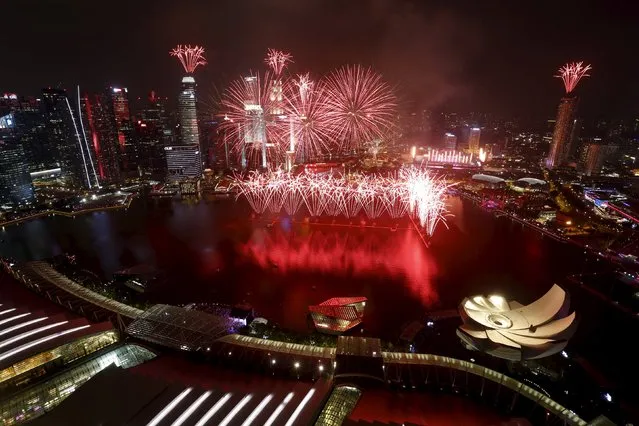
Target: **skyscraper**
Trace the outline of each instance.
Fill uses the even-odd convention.
[[[446,132],[444,136],[444,149],[453,150],[457,149],[457,137],[453,134],[449,132]]]
[[[10,129],[0,129],[0,203],[22,204],[33,201],[34,195],[31,181],[28,170],[27,158],[22,144],[16,136],[12,133]]]
[[[601,173],[603,164],[617,151],[618,147],[613,145],[607,145],[599,143],[589,143],[585,148],[583,155],[583,173],[587,176],[595,175]]]
[[[84,127],[89,143],[93,148],[95,162],[98,173],[102,182],[118,182],[121,176],[120,169],[121,156],[120,149],[113,110],[111,106],[110,94],[102,94],[89,97],[89,96],[82,97],[80,102]]]
[[[168,146],[164,148],[166,157],[168,178],[173,181],[179,181],[188,178],[199,177],[202,175],[201,154],[198,145],[190,144],[192,145],[178,145]]]
[[[557,116],[553,133],[550,151],[546,161],[546,166],[550,169],[560,166],[568,157],[570,151],[571,139],[574,133],[573,127],[576,123],[576,115],[578,100],[577,96],[567,95],[561,99],[557,112]]]
[[[165,105],[165,99],[158,97],[155,91],[151,91],[148,97],[144,98],[137,106],[138,111],[135,118],[134,123],[137,143],[140,168],[143,173],[155,176],[161,176],[166,175],[166,160],[164,147],[172,144],[172,130],[167,117]]]
[[[42,90],[43,112],[47,137],[55,147],[57,164],[62,169],[62,176],[68,181],[74,184],[81,184],[90,188],[98,185],[93,169],[89,147],[84,139],[80,123],[76,120],[76,116],[65,90],[48,88]]]
[[[0,121],[0,129],[4,127],[13,127],[13,132],[22,144],[27,159],[29,172],[48,170],[57,166],[57,148],[47,136],[44,118],[41,109],[41,100],[33,98],[20,98],[13,94],[5,94],[0,100]]]
[[[109,87],[111,106],[115,123],[115,127],[117,134],[118,145],[120,152],[120,170],[124,172],[136,172],[139,166],[137,145],[134,139],[134,130],[129,106],[128,91],[127,87]]]
[[[185,76],[182,80],[182,87],[178,99],[178,113],[180,137],[180,145],[166,146],[165,151],[167,166],[167,172],[169,180],[181,180],[189,178],[199,178],[202,173],[202,164],[197,115],[195,89],[195,79],[191,76]]]
[[[169,53],[180,60],[186,73],[182,79],[181,88],[178,98],[178,113],[180,137],[180,145],[165,147],[169,180],[181,180],[187,178],[200,178],[202,173],[202,165],[197,113],[196,83],[193,75],[197,66],[206,64],[203,54],[205,50],[198,46],[185,46],[179,45]],[[195,164],[186,164],[190,161]]]
[[[588,65],[584,65],[582,61],[575,63],[568,63],[559,69],[559,73],[554,77],[561,78],[564,84],[566,94],[561,100],[559,105],[549,153],[546,161],[546,165],[549,169],[553,169],[559,166],[566,161],[571,153],[571,146],[572,138],[576,136],[576,114],[578,102],[578,98],[572,93],[582,77],[590,76],[586,73],[592,68]]]
[[[199,133],[197,117],[196,100],[195,88],[196,86],[194,76],[185,76],[182,80],[182,85],[178,100],[178,107],[180,130],[180,142],[185,145],[199,144]]]
[[[242,135],[244,142],[241,159],[241,165],[243,168],[248,167],[247,148],[255,151],[255,146],[259,147],[261,152],[261,161],[260,165],[263,169],[267,167],[267,146],[265,112],[260,102],[259,96],[261,85],[258,76],[249,76],[244,78],[247,89],[247,98],[244,104],[245,114],[249,117],[248,121],[249,125],[244,127]]]
[[[469,134],[468,145],[469,151],[474,155],[479,155],[479,147],[481,131],[480,127],[472,127]]]

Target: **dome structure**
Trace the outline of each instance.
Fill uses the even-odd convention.
[[[524,306],[515,301],[507,301],[504,297],[496,295],[486,296],[474,296],[463,300],[459,308],[463,323],[457,330],[457,334],[467,347],[484,352],[497,357],[515,361],[547,357],[563,350],[574,333],[577,325],[575,312],[569,313],[569,296],[559,285],[554,285],[546,294],[531,304]]]

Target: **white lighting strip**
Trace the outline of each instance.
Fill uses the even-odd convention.
[[[195,426],[204,426],[221,408],[230,398],[232,394],[231,393],[227,393],[211,407],[207,413],[197,422]]]
[[[16,310],[16,308],[11,308],[6,310],[0,311],[0,315],[4,315],[5,314]]]
[[[80,137],[78,128],[76,124],[75,118],[73,115],[68,98],[65,95],[65,99],[72,122],[77,140],[80,147],[84,168],[86,175],[88,187],[90,188],[92,187],[87,166],[84,151]],[[80,113],[81,115],[81,111],[77,111]]]
[[[169,413],[171,411],[191,392],[192,388],[188,388],[184,390],[177,396],[163,409],[146,425],[149,426],[155,426],[159,424]]]
[[[301,402],[297,407],[289,419],[286,423],[285,426],[292,426],[296,420],[297,418],[304,408],[315,392],[314,388],[309,391]]]
[[[83,124],[82,115],[81,101],[80,96],[80,88],[78,84],[77,88],[78,102],[78,113],[79,119],[81,126],[82,134],[84,139],[85,145],[89,159],[89,162],[91,166],[97,187],[100,187],[98,179],[92,157],[90,153],[91,149],[87,140],[86,136],[86,132]],[[90,182],[89,185],[90,187]]]
[[[218,426],[227,426],[246,404],[251,400],[253,395],[252,394],[248,394],[234,407],[222,421]]]
[[[88,325],[81,326],[59,332],[39,339],[29,343],[23,345],[0,355],[0,361],[10,357],[22,351],[47,341],[54,339],[63,335],[71,333],[82,329],[90,327],[89,323]]]
[[[269,402],[270,402],[273,397],[273,394],[269,394],[268,396],[264,398],[261,402],[253,411],[242,424],[241,426],[249,426],[257,417],[264,409]]]
[[[30,312],[26,313],[25,313],[13,316],[0,321],[0,325],[1,325],[14,320],[17,319],[27,316],[31,314]]]
[[[290,392],[279,405],[277,408],[271,415],[268,419],[264,426],[271,426],[283,410],[288,403],[293,398],[294,394],[294,392]]]
[[[11,332],[16,330],[27,326],[47,319],[49,317],[43,317],[24,322],[6,329],[0,331],[0,336]]]
[[[57,323],[51,324],[28,331],[13,337],[4,341],[0,342],[0,348],[1,348],[33,335],[46,330],[68,323],[68,321],[62,321]]]
[[[185,410],[172,424],[172,426],[178,426],[182,425],[205,400],[211,395],[212,391],[208,391],[204,393]]]

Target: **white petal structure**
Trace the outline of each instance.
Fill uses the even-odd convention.
[[[469,348],[485,352],[496,357],[512,360],[532,359],[545,357],[563,350],[575,331],[577,324],[575,312],[569,313],[569,296],[560,286],[554,285],[546,294],[531,304],[524,306],[515,301],[508,301],[501,296],[474,296],[463,300],[459,308],[463,323],[458,329],[457,333],[460,338]]]

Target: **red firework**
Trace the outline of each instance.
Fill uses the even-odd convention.
[[[590,65],[583,65],[583,62],[574,62],[572,63],[568,63],[559,69],[559,74],[554,76],[562,79],[565,87],[566,93],[567,94],[571,93],[575,88],[579,82],[581,78],[589,76],[588,71],[592,69]]]
[[[294,175],[280,171],[265,173],[251,173],[247,178],[236,178],[234,185],[248,202],[256,213],[261,214],[267,211],[277,213],[283,210],[289,215],[293,215],[304,208],[312,216],[343,216],[347,218],[357,217],[361,213],[372,219],[376,219],[385,214],[393,218],[408,216],[415,219],[429,235],[433,234],[438,223],[446,218],[446,209],[445,194],[449,187],[444,180],[432,176],[426,171],[413,167],[401,169],[396,175],[386,177],[377,175],[338,177],[308,173]]]
[[[221,128],[226,132],[225,140],[231,143],[231,149],[246,162],[260,164],[262,154],[266,155],[268,163],[272,163],[283,157],[282,141],[284,130],[278,111],[281,99],[273,95],[277,90],[277,81],[270,72],[263,75],[256,73],[250,76],[233,81],[223,94],[221,102],[223,121]]]
[[[288,53],[281,51],[268,48],[267,55],[264,61],[273,71],[278,78],[280,76],[287,63],[292,63],[292,55]]]
[[[188,74],[193,74],[196,68],[207,63],[203,55],[204,53],[204,48],[196,45],[195,46],[185,45],[178,45],[176,48],[170,51],[170,55],[177,57]]]
[[[381,76],[369,68],[357,65],[344,67],[333,72],[326,78],[327,104],[327,117],[331,123],[331,133],[342,148],[351,149],[356,148],[373,139],[383,137],[393,125],[393,120],[395,115],[396,99],[390,86],[383,80]]]
[[[327,151],[331,140],[330,123],[327,117],[326,91],[323,84],[313,82],[308,74],[299,75],[286,85],[285,99],[286,103],[284,111],[289,121],[289,137],[288,150],[296,153],[295,157],[302,161],[307,160]]]

